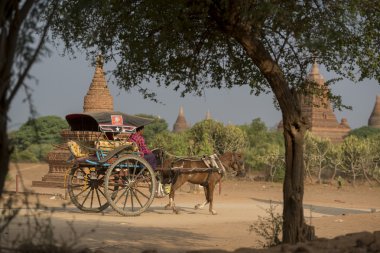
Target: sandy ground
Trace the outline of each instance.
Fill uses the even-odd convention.
[[[183,188],[176,196],[176,205],[182,209],[178,215],[164,209],[168,199],[156,199],[148,210],[138,217],[124,217],[119,215],[109,207],[104,213],[84,213],[75,208],[69,201],[63,199],[53,194],[65,195],[64,189],[40,188],[32,188],[30,183],[34,180],[39,180],[48,172],[48,166],[44,164],[20,164],[11,167],[10,176],[6,186],[7,191],[16,191],[16,174],[21,174],[23,185],[19,184],[19,191],[34,191],[42,204],[55,208],[53,213],[47,210],[40,209],[36,212],[43,217],[52,217],[55,235],[60,238],[73,242],[77,241],[81,244],[94,250],[100,249],[104,252],[139,252],[143,250],[156,249],[160,252],[182,252],[186,250],[209,249],[221,249],[232,251],[242,247],[258,248],[260,236],[249,232],[249,227],[260,217],[266,217],[270,201],[277,206],[277,211],[282,212],[282,185],[269,183],[238,180],[227,180],[222,183],[222,193],[214,196],[215,201],[214,208],[219,214],[210,216],[207,208],[203,210],[194,210],[194,204],[203,202],[204,198],[203,193],[196,194],[187,192],[187,188]],[[318,237],[332,238],[349,233],[380,230],[380,187],[359,186],[355,187],[345,185],[340,189],[332,185],[315,185],[305,184],[304,204],[306,221],[314,226]],[[11,225],[2,240],[9,240],[26,229],[22,226]]]

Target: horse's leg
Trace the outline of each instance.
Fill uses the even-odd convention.
[[[208,188],[208,198],[209,196],[208,200],[210,204],[209,205],[209,211],[212,215],[216,215],[217,213],[213,208],[213,196],[216,183],[217,182],[210,182],[207,188]]]
[[[175,196],[175,191],[183,185],[187,180],[185,177],[187,176],[183,174],[179,174],[175,182],[171,187],[171,190],[169,196],[169,202],[165,207],[165,209],[172,209],[174,213],[178,214],[178,212],[179,212],[175,206],[174,198]]]
[[[204,203],[195,205],[195,209],[203,209],[209,202],[208,191],[209,193],[208,189],[209,187],[210,186],[207,185],[203,186],[203,187],[205,195],[205,201]]]

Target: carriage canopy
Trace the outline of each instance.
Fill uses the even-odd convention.
[[[92,112],[90,113],[79,113],[66,115],[66,119],[72,131],[99,131],[104,132],[123,133],[134,132],[136,128],[147,125],[154,120],[137,116],[130,115],[120,112]]]

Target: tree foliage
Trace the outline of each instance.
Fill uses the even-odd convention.
[[[240,126],[240,128],[246,132],[248,139],[249,144],[245,152],[247,168],[251,168],[251,170],[261,171],[265,168],[269,169],[267,172],[266,178],[271,177],[273,180],[275,175],[275,170],[279,173],[279,167],[277,167],[277,163],[281,164],[281,160],[284,161],[284,143],[282,134],[278,131],[273,131],[269,130],[265,124],[260,118],[255,118],[251,123]],[[273,166],[276,164],[275,168]]]
[[[380,157],[379,153],[380,139],[380,135],[376,135],[365,138],[360,138],[354,135],[351,135],[345,138],[343,142],[338,144],[333,144],[327,139],[321,138],[309,133],[306,135],[305,146],[305,156],[306,170],[309,177],[312,181],[315,177],[318,182],[328,182],[333,183],[338,177],[355,184],[359,181],[371,184],[375,183],[380,184]]]
[[[175,155],[186,156],[198,156],[209,155],[214,153],[223,154],[226,152],[241,152],[247,147],[247,136],[245,132],[236,126],[229,125],[225,126],[222,123],[211,120],[204,120],[197,123],[188,130],[180,133],[173,133],[165,131],[154,137],[153,142],[153,147],[161,147]]]
[[[14,160],[29,161],[39,161],[44,160],[48,152],[53,149],[53,145],[62,143],[62,138],[60,134],[63,129],[68,129],[69,127],[65,120],[57,116],[44,116],[36,119],[29,120],[25,123],[16,131],[10,133],[10,138],[15,149],[13,157]]]
[[[349,134],[350,136],[355,136],[359,138],[366,138],[375,137],[376,135],[380,135],[380,129],[368,126],[364,126],[359,128],[351,130]]]
[[[152,148],[163,148],[163,149],[171,154],[178,156],[188,156],[193,155],[191,151],[191,144],[188,132],[172,133],[174,132],[172,132],[165,131],[160,133],[155,136],[154,137],[152,141]]]
[[[234,152],[243,150],[247,145],[247,136],[245,132],[235,126],[229,125],[225,126],[221,123],[211,119],[207,119],[209,120],[204,120],[195,124],[190,130],[191,137],[193,141],[193,154],[208,153],[214,153],[223,154],[229,151]]]
[[[144,134],[145,140],[148,145],[150,145],[150,144],[154,138],[154,136],[162,132],[167,131],[168,131],[168,124],[165,119],[155,116],[146,114],[136,114],[136,116],[144,117],[145,118],[149,118],[153,119],[153,122],[144,127]]]

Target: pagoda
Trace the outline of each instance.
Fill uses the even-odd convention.
[[[210,111],[208,110],[205,117],[205,120],[209,120],[212,119]]]
[[[95,71],[88,91],[84,98],[83,109],[85,113],[90,112],[96,112],[113,111],[113,98],[108,88],[103,69],[103,60],[101,56],[97,56]],[[71,155],[65,144],[61,147],[58,147],[49,153],[48,152],[47,161],[49,165],[49,172],[43,177],[41,181],[32,181],[32,187],[64,187],[65,172],[72,167],[71,163],[67,162]],[[62,139],[65,143],[69,140],[94,141],[99,138],[100,132],[82,131],[73,131],[66,129],[61,132]]]
[[[182,132],[188,129],[189,127],[186,120],[184,115],[184,111],[182,106],[180,106],[179,113],[176,121],[173,126],[173,132],[178,133],[178,132]]]
[[[113,99],[108,88],[103,69],[103,60],[101,56],[98,56],[94,75],[88,91],[84,99],[84,103],[83,108],[84,112],[98,112],[113,111],[114,106],[113,105]]]
[[[377,95],[376,97],[376,101],[371,115],[368,121],[368,126],[376,128],[380,128],[380,95]]]
[[[330,102],[326,96],[316,95],[310,95],[306,96],[301,96],[301,109],[302,113],[308,120],[310,128],[309,129],[310,132],[317,136],[330,139],[332,143],[341,143],[351,129],[348,123],[346,118],[342,118],[341,122],[339,123],[334,113]],[[319,70],[318,64],[314,63],[308,76],[308,80],[314,83],[318,86],[316,87],[324,93],[327,88],[325,85],[325,81]],[[282,122],[280,122],[278,128],[281,129],[282,127]]]
[[[344,137],[346,137],[351,129],[348,124],[347,119],[343,118],[339,124],[331,106],[330,102],[326,96],[321,97],[316,95],[301,98],[301,108],[303,115],[309,118],[310,127],[309,131],[315,135],[321,137],[328,138],[334,143],[338,143],[343,141]],[[319,70],[318,64],[314,63],[308,77],[309,80],[317,84],[322,91],[327,89],[325,85],[325,81]]]

